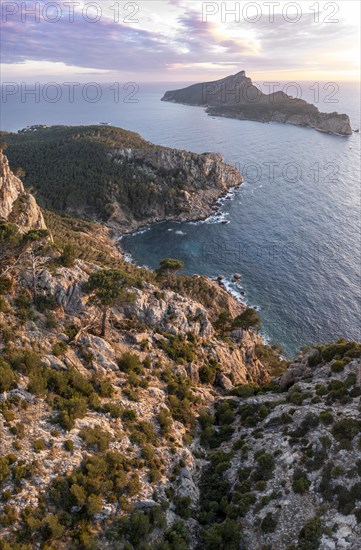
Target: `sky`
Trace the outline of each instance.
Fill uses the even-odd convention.
[[[1,1],[1,82],[129,82],[200,82],[220,78],[244,70],[254,80],[286,80],[355,81],[359,79],[360,63],[360,0],[325,2],[301,0],[294,2],[280,0],[276,1],[203,2],[192,0],[141,0],[135,1],[99,0],[93,3],[88,0],[40,1]]]

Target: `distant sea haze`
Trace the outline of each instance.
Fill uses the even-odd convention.
[[[22,102],[20,93],[2,100],[1,130],[16,131],[31,124],[90,124],[105,122],[140,133],[144,138],[155,143],[196,152],[214,151],[222,153],[226,162],[239,167],[246,182],[220,204],[220,214],[204,222],[192,223],[165,222],[154,226],[148,230],[122,239],[122,246],[135,262],[154,268],[162,258],[169,256],[184,259],[186,272],[204,274],[214,277],[223,274],[226,286],[250,305],[258,306],[263,322],[263,334],[270,341],[281,345],[290,356],[303,345],[332,340],[339,337],[360,340],[360,267],[361,263],[359,169],[360,133],[354,133],[349,137],[330,136],[311,129],[278,124],[266,124],[206,116],[202,108],[179,105],[159,101],[165,91],[182,87],[186,83],[168,84],[123,89],[123,85],[119,87],[120,95],[116,102],[111,84],[104,86],[101,99],[93,104],[77,94],[71,104],[66,96],[54,103],[43,100]],[[331,88],[324,88],[328,83],[300,83],[304,99],[316,104],[320,111],[345,113],[349,115],[353,129],[359,128],[360,112],[358,85],[339,82],[333,103],[327,102]],[[241,283],[232,283],[232,275],[237,272],[241,275]],[[123,95],[131,93],[133,102],[124,102]]]

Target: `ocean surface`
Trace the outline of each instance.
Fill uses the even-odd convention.
[[[66,88],[59,97],[59,89],[49,87],[37,97],[20,88],[11,95],[2,94],[1,130],[16,131],[30,124],[95,124],[103,122],[138,132],[146,139],[158,144],[198,152],[214,151],[222,153],[226,162],[238,167],[245,178],[245,183],[220,202],[219,215],[197,223],[161,223],[137,234],[122,239],[122,247],[136,263],[154,268],[163,257],[182,258],[185,262],[185,272],[204,274],[214,277],[223,274],[226,286],[248,304],[258,308],[263,322],[263,335],[271,342],[280,344],[287,355],[292,355],[303,345],[329,341],[342,337],[361,340],[360,327],[361,250],[360,227],[360,133],[354,133],[349,137],[332,136],[310,129],[277,124],[266,124],[206,116],[202,108],[160,102],[160,98],[166,90],[181,87],[182,83],[158,85],[103,86],[99,95],[99,88],[78,86],[72,102]],[[310,83],[299,83],[303,98],[316,104],[321,112],[347,112],[355,129],[360,127],[359,87],[349,83],[339,84],[339,88],[321,83],[314,86]],[[241,274],[240,284],[230,282],[234,273]],[[295,96],[297,91],[289,87],[288,94]]]

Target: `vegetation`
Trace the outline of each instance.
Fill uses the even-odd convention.
[[[118,269],[110,269],[108,270],[100,270],[91,274],[87,282],[84,286],[86,291],[93,294],[93,299],[103,310],[101,326],[101,335],[105,337],[107,314],[109,307],[114,306],[123,302],[131,300],[132,296],[128,291],[130,285],[139,284],[139,281],[134,280],[126,273]]]
[[[38,128],[36,132],[1,133],[8,143],[7,154],[12,171],[22,167],[25,171],[24,183],[27,187],[35,189],[40,206],[61,213],[82,213],[83,217],[107,220],[114,212],[114,204],[116,200],[128,215],[140,220],[152,215],[155,209],[161,205],[165,212],[180,212],[183,204],[183,196],[181,192],[185,184],[185,175],[182,170],[157,168],[157,156],[155,155],[155,167],[157,185],[154,184],[154,176],[146,174],[137,160],[122,157],[122,162],[114,162],[110,153],[119,150],[131,148],[144,153],[144,164],[149,164],[152,157],[160,148],[142,139],[139,135],[119,128],[102,126],[80,126],[76,127],[54,126],[50,128]]]

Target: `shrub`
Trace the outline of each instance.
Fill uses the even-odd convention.
[[[263,519],[261,523],[261,530],[266,533],[274,532],[277,526],[277,521],[275,517],[272,513],[269,512]]]
[[[103,408],[104,412],[109,413],[112,418],[120,418],[122,415],[123,410],[121,406],[119,404],[115,403],[108,403],[103,406]]]
[[[241,528],[237,521],[231,519],[227,519],[222,523],[214,524],[203,531],[204,549],[207,550],[238,550],[242,539],[241,532]]]
[[[124,422],[137,420],[136,419],[137,417],[137,412],[131,409],[125,409],[122,414],[122,419]]]
[[[205,384],[214,384],[216,376],[216,370],[212,367],[208,365],[204,365],[199,369],[199,373],[200,381]]]
[[[143,374],[143,366],[138,356],[130,353],[126,352],[118,360],[118,365],[120,370],[128,374],[132,373],[139,374]]]
[[[184,519],[189,519],[191,515],[190,507],[191,503],[191,498],[188,496],[182,497],[178,497],[178,496],[174,498],[174,502],[176,507],[176,513],[182,517]]]
[[[322,359],[321,352],[318,350],[316,351],[308,357],[308,365],[311,367],[315,367],[319,365],[321,363]]]
[[[194,349],[194,345],[192,343],[185,340],[184,337],[177,335],[167,334],[167,338],[164,340],[159,340],[158,345],[169,357],[175,361],[180,362],[185,362],[183,361],[192,362],[195,357]]]
[[[310,482],[305,474],[301,472],[295,472],[293,481],[292,486],[294,492],[299,494],[303,494],[307,492],[310,486]]]
[[[2,456],[4,457],[0,457],[0,483],[1,483],[10,476],[11,470],[10,472],[9,461],[6,457]]]
[[[72,452],[74,449],[74,445],[73,441],[69,439],[64,441],[64,449],[69,452]]]
[[[335,438],[339,441],[344,440],[351,441],[360,431],[361,426],[360,422],[352,418],[343,418],[334,424],[332,429],[332,433]]]
[[[334,420],[332,413],[329,411],[322,411],[320,414],[320,420],[323,424],[328,425],[329,425],[333,424]]]
[[[256,387],[251,385],[241,384],[240,384],[231,390],[231,394],[240,397],[245,398],[254,395],[256,392]]]
[[[320,519],[316,517],[313,518],[309,519],[301,530],[299,534],[299,544],[298,546],[299,550],[318,550],[322,534],[322,527]]]
[[[0,295],[6,294],[7,293],[11,290],[12,284],[12,280],[6,277],[0,277]]]
[[[338,511],[345,515],[351,514],[355,506],[355,499],[353,494],[344,486],[339,485],[335,487],[335,492],[337,496],[338,502]]]
[[[57,356],[55,357],[60,357],[64,355],[67,349],[67,345],[65,342],[61,341],[58,341],[54,346],[52,350],[53,355]]]
[[[343,371],[344,370],[345,362],[342,360],[337,360],[336,362],[335,360],[331,366],[331,371],[335,373],[339,373]]]
[[[69,243],[64,246],[62,254],[59,259],[60,263],[65,267],[73,267],[75,263],[75,261],[78,255],[77,248],[72,244]]]
[[[172,426],[172,418],[170,413],[167,409],[163,408],[158,412],[157,419],[160,426],[160,431],[162,436],[164,436],[168,434],[169,433]]]
[[[11,390],[17,386],[17,380],[18,378],[16,374],[12,369],[10,365],[0,357],[0,393]]]
[[[44,440],[42,439],[38,439],[33,442],[33,448],[36,453],[42,452],[41,451],[46,449],[46,445]]]
[[[102,430],[100,427],[96,426],[93,428],[84,428],[80,430],[79,435],[84,441],[87,446],[92,448],[98,451],[104,451],[108,449],[111,440],[111,436],[109,432]]]
[[[274,457],[270,454],[262,451],[260,455],[255,455],[255,459],[257,463],[257,467],[253,473],[253,477],[255,481],[268,480],[272,478],[275,464]]]

